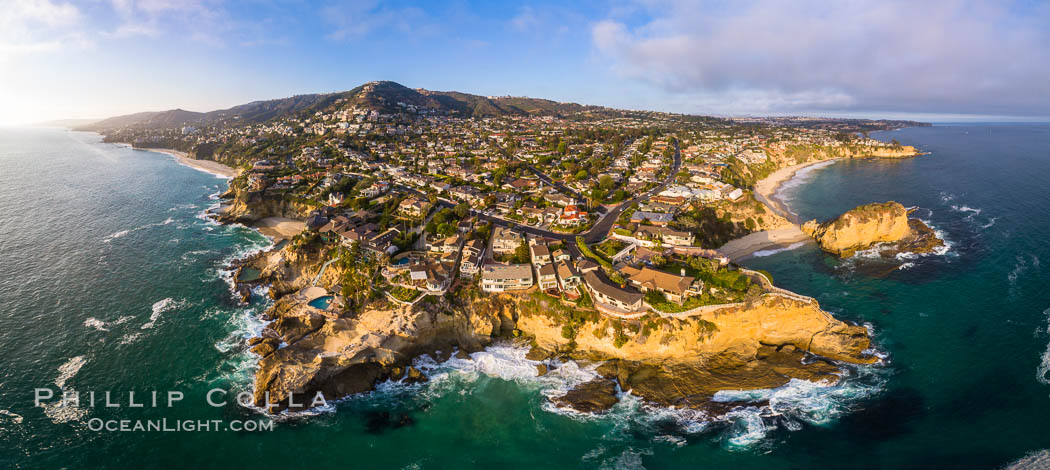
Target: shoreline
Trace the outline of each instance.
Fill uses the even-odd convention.
[[[240,171],[226,165],[216,162],[208,160],[202,160],[190,158],[188,153],[172,149],[150,148],[142,148],[130,147],[136,150],[141,150],[165,154],[172,156],[180,164],[194,169],[200,171],[224,178],[231,179],[238,175]]]
[[[795,178],[799,172],[807,168],[819,165],[826,165],[840,160],[840,158],[829,159],[807,162],[781,168],[759,181],[753,186],[756,197],[774,212],[798,226],[802,221],[798,220],[798,215],[793,213],[778,193],[782,186]]]
[[[306,225],[304,221],[282,217],[269,217],[258,220],[250,226],[263,235],[273,240],[275,244],[285,240],[289,240],[303,231]]]
[[[813,240],[801,231],[799,218],[777,194],[780,188],[786,183],[794,179],[799,171],[814,166],[839,161],[836,158],[803,163],[781,168],[754,184],[754,197],[776,214],[786,219],[793,224],[792,227],[754,232],[742,237],[731,240],[715,250],[734,262],[739,262],[754,256],[757,252],[792,249]]]

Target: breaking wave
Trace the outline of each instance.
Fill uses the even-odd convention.
[[[1037,368],[1036,377],[1037,381],[1045,385],[1050,385],[1050,343],[1048,343],[1047,347],[1041,356],[1041,362]],[[1042,312],[1046,318],[1047,325],[1045,330],[1042,334],[1050,337],[1050,307]]]
[[[1003,470],[1033,470],[1050,468],[1050,450],[1043,449],[1043,450],[1034,451],[1027,454],[1022,458],[1005,466]]]
[[[170,217],[161,222],[147,224],[142,226],[131,229],[127,229],[115,232],[101,239],[103,243],[109,243],[113,240],[122,238],[133,232],[159,226],[169,225],[175,222],[174,218]]]
[[[718,430],[726,447],[732,449],[745,449],[772,444],[768,437],[775,429],[800,430],[805,425],[825,426],[847,413],[855,402],[873,397],[885,388],[884,368],[874,366],[847,366],[838,384],[828,385],[794,379],[783,386],[772,389],[740,391],[728,390],[716,393],[714,402],[768,401],[768,405],[760,406],[743,405],[722,416],[712,417],[700,410],[654,406],[628,391],[619,391],[620,401],[605,414],[597,415],[557,407],[549,400],[544,400],[540,406],[543,411],[562,415],[578,420],[596,420],[614,424],[614,434],[625,435],[643,427],[655,442],[684,445],[688,436]],[[382,399],[412,390],[427,401],[452,393],[462,393],[483,377],[495,378],[514,382],[527,389],[536,391],[547,398],[561,396],[578,385],[599,377],[596,371],[597,364],[582,366],[573,361],[536,361],[526,358],[528,348],[511,344],[498,344],[465,357],[454,357],[440,363],[430,356],[418,357],[412,364],[430,379],[425,383],[413,385],[390,381],[378,385],[376,391],[362,399]],[[330,402],[328,407],[311,411],[316,414],[334,411],[335,405]],[[541,364],[548,365],[548,372],[540,377],[537,368]],[[594,460],[606,452],[595,449]]]
[[[787,251],[793,250],[805,245],[805,241],[799,241],[801,242],[796,242],[784,247],[766,250],[755,251],[751,256],[756,257],[764,257]]]
[[[148,322],[144,323],[141,327],[141,329],[152,329],[161,318],[163,313],[182,306],[185,303],[181,301],[176,301],[172,298],[169,297],[156,302],[151,306],[151,314]]]

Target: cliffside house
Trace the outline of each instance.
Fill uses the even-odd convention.
[[[559,261],[556,265],[556,270],[560,286],[563,291],[573,291],[582,282],[582,278],[576,269],[572,265],[571,263],[564,261]]]
[[[646,225],[642,225],[637,227],[632,236],[637,239],[641,240],[645,246],[654,246],[658,241],[666,245],[692,245],[695,236],[689,232],[678,231],[667,227],[659,227]]]
[[[482,241],[477,239],[473,239],[464,244],[462,252],[462,256],[460,264],[460,273],[471,276],[476,275],[480,270],[481,262],[483,258],[485,247]]]
[[[700,293],[703,284],[693,277],[684,275],[684,268],[681,276],[645,267],[641,268],[625,267],[620,271],[628,277],[629,282],[643,292],[656,291],[661,292],[670,301],[680,304],[687,298]]]
[[[451,276],[454,264],[441,262],[430,261],[412,265],[409,269],[410,274],[410,278],[415,286],[433,292],[442,292],[448,289],[451,283]]]
[[[558,281],[554,264],[548,263],[536,266],[537,281],[541,289],[545,291],[553,291],[558,289]]]
[[[645,294],[616,286],[606,279],[604,275],[595,270],[587,272],[583,275],[584,282],[594,301],[595,305],[600,311],[614,315],[632,314],[642,311],[642,301]]]
[[[500,292],[529,289],[533,284],[533,270],[529,264],[513,265],[488,264],[483,266],[481,277],[481,286],[483,291],[488,292]]]
[[[552,263],[552,258],[546,243],[541,242],[530,245],[531,259],[533,265],[540,266]]]

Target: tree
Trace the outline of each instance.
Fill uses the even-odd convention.
[[[608,175],[602,175],[599,179],[599,188],[607,191],[613,188],[615,183],[612,178]]]
[[[588,174],[586,170],[579,170],[573,177],[577,180],[582,180],[587,178]]]
[[[524,237],[523,237],[518,247],[515,249],[513,262],[520,264],[528,263],[530,258],[529,249]]]
[[[455,205],[454,212],[457,217],[461,219],[465,217],[469,214],[470,209],[469,205],[465,202]]]

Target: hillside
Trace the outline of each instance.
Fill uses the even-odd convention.
[[[146,129],[157,129],[184,126],[218,126],[257,123],[284,118],[310,115],[317,111],[332,111],[349,108],[373,110],[383,113],[397,113],[407,110],[406,106],[459,117],[490,117],[510,115],[548,115],[559,116],[589,110],[600,110],[606,108],[523,97],[488,97],[452,91],[447,92],[412,89],[392,81],[378,81],[367,83],[345,92],[326,94],[308,94],[278,99],[252,102],[227,109],[201,113],[179,109],[156,112],[145,112],[113,117],[78,127],[77,130],[102,131],[131,127]]]

